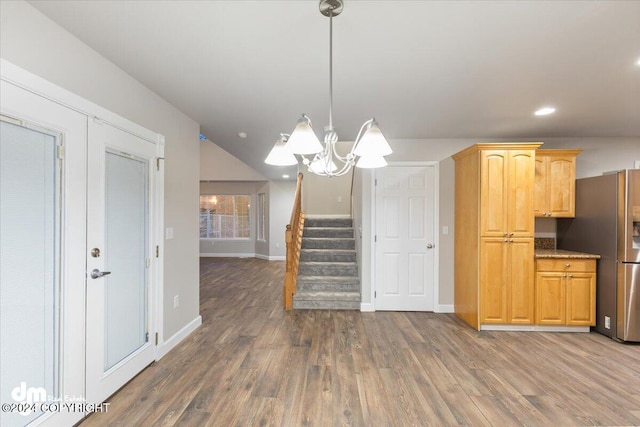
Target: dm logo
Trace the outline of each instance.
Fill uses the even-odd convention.
[[[16,402],[23,402],[29,404],[47,402],[47,393],[45,389],[41,387],[31,387],[27,388],[26,382],[21,382],[19,386],[14,388],[11,392],[12,399]],[[19,413],[23,415],[29,415],[32,411],[32,407],[25,407],[25,409]]]

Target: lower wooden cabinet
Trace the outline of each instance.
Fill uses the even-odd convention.
[[[480,263],[480,324],[513,324],[530,325],[534,323],[534,266],[533,262],[534,246],[533,238],[481,238]]]
[[[537,259],[536,264],[536,308],[535,312],[536,324],[546,325],[595,326],[596,260],[592,259]]]

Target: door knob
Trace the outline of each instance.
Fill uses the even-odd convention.
[[[91,278],[94,279],[95,279],[111,274],[111,272],[109,271],[100,271],[97,269],[93,269],[90,274]]]
[[[432,249],[434,246],[435,245],[430,243],[426,245],[427,249]]]

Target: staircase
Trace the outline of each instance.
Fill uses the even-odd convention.
[[[329,219],[307,218],[305,220],[297,282],[297,292],[293,298],[293,309],[328,309],[359,310],[361,299],[355,248],[355,241],[351,218]]]

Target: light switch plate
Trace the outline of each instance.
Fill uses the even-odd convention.
[[[636,160],[635,163],[635,169],[640,169],[640,160]]]
[[[174,229],[171,227],[167,227],[165,231],[165,238],[166,240],[170,240],[174,238]]]

